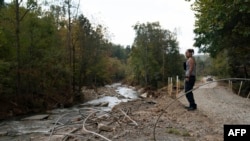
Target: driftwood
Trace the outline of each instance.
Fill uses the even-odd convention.
[[[138,126],[138,124],[126,114],[123,110],[119,109],[125,116],[126,117],[130,120],[132,121],[135,126]]]
[[[67,114],[69,113],[65,114],[58,118],[53,127],[49,137],[49,141],[51,140],[51,137],[53,133],[57,123],[58,123],[61,118],[67,115],[69,115]]]
[[[62,141],[67,141],[69,136],[72,136],[71,134],[81,129],[80,127],[78,128],[77,128],[73,130],[67,134],[65,134],[64,139],[63,137]],[[74,136],[76,135],[72,135]]]
[[[88,118],[92,115],[96,113],[96,112],[97,111],[93,112],[87,116],[83,122],[82,131],[84,132],[93,134],[102,138],[108,141],[112,141],[111,140],[107,138],[102,135],[92,131],[90,131],[85,128],[85,124]]]
[[[124,131],[112,138],[116,139],[126,135],[129,131],[130,130],[126,130],[126,129],[122,123],[123,119],[127,119],[128,123],[125,122],[125,124],[129,124],[131,125],[138,126],[137,122],[132,119],[129,115],[128,111],[120,109],[115,110],[114,109],[112,113],[108,112],[104,112],[100,110],[93,108],[84,108],[80,110],[79,110],[77,120],[71,120],[71,122],[62,125],[58,124],[60,120],[69,114],[65,114],[59,117],[55,122],[53,126],[50,131],[49,141],[54,139],[51,137],[57,137],[52,135],[60,135],[60,140],[65,141],[69,140],[69,137],[86,138],[87,136],[82,134],[89,134],[91,138],[91,134],[98,137],[102,138],[102,140],[111,141],[111,139],[109,139],[103,135],[99,134],[103,131],[108,132],[116,132],[116,126],[117,126],[123,130]],[[97,129],[93,131],[86,129],[86,126],[91,126]],[[69,130],[64,131],[63,127],[67,129],[72,128]],[[106,123],[101,122],[107,120],[110,122]],[[86,112],[84,114],[80,111],[83,110]],[[103,116],[104,114],[109,116]],[[93,126],[96,126],[97,123],[97,128]],[[115,124],[115,125],[111,125],[111,124]]]
[[[114,131],[114,128],[111,127],[101,123],[98,123],[98,127],[97,127],[99,131],[111,132]]]
[[[119,134],[114,136],[114,137],[112,138],[117,139],[124,136],[130,132],[131,131],[126,130],[124,131],[123,132]]]

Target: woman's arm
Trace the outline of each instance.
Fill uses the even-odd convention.
[[[190,67],[189,68],[189,72],[188,77],[190,77],[191,76],[194,69],[194,65],[195,63],[193,58],[189,58],[188,63]]]

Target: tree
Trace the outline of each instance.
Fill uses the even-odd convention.
[[[17,58],[17,76],[16,80],[17,78],[16,87],[16,92],[19,96],[20,92],[21,87],[20,89],[21,77],[20,70],[22,65],[21,62],[21,54],[20,49],[21,51],[20,36],[20,23],[29,11],[32,8],[37,4],[32,0],[28,0],[27,3],[28,8],[27,8],[25,12],[21,15],[20,10],[20,5],[22,2],[21,0],[19,3],[19,0],[15,0],[14,2],[15,8],[15,42]]]
[[[106,31],[105,27],[99,25],[94,28],[87,18],[82,15],[77,16],[73,16],[74,11],[72,7],[71,1],[67,1],[66,5],[54,4],[50,6],[50,9],[42,9],[45,7],[32,0],[28,0],[26,4],[16,0],[11,3],[6,4],[0,8],[0,98],[3,100],[9,100],[16,104],[27,112],[34,109],[39,110],[56,106],[54,105],[62,104],[70,106],[75,101],[80,100],[75,93],[72,93],[72,87],[77,89],[80,94],[82,86],[94,86],[103,85],[115,81],[119,81],[125,77],[125,65],[130,49],[129,47],[125,48],[119,45],[112,44],[104,36]],[[69,21],[66,11],[72,16]],[[4,108],[5,112],[12,110],[11,108]],[[69,13],[66,7],[71,8]],[[14,105],[9,105],[5,107],[11,107]],[[18,95],[14,95],[16,90]],[[1,108],[0,113],[4,113]],[[59,2],[65,2],[64,0]]]
[[[133,81],[142,85],[151,85],[155,87],[157,86],[157,82],[162,80],[164,82],[168,76],[180,74],[180,71],[173,70],[174,68],[179,69],[180,67],[179,62],[182,62],[179,55],[178,44],[176,40],[175,34],[174,34],[167,30],[162,29],[159,23],[155,22],[156,23],[137,24],[133,27],[136,33],[136,37],[133,44],[129,60],[129,66],[131,66],[130,70],[132,77]],[[172,63],[176,60],[176,64]]]
[[[2,7],[3,7],[5,3],[4,0],[0,0],[0,10],[1,8]]]
[[[194,46],[199,47],[200,51],[209,53],[213,57],[219,59],[220,56],[224,56],[227,60],[227,66],[223,66],[226,68],[230,68],[228,70],[230,76],[235,77],[243,77],[248,78],[250,71],[250,55],[249,57],[250,49],[250,39],[249,41],[250,33],[250,1],[236,0],[229,0],[225,1],[217,0],[196,0],[193,5],[193,9],[196,13],[195,14],[196,18],[195,29],[194,31],[196,35],[195,38],[195,42]]]
[[[203,52],[208,52],[214,58],[219,52],[223,50],[227,50],[226,52],[228,56],[232,54],[241,60],[241,64],[245,67],[249,66],[249,62],[246,60],[249,60],[249,51],[250,53],[249,46],[250,42],[249,38],[250,32],[250,13],[249,15],[250,7],[250,1],[235,1],[231,0],[227,1],[223,1],[215,0],[216,1],[197,0],[194,4],[193,8],[196,13],[196,18],[197,18],[194,31],[196,35],[195,40],[195,46],[199,48]],[[230,62],[232,67],[236,64],[234,62]],[[246,76],[249,73],[245,72]]]

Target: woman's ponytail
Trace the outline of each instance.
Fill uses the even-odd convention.
[[[194,54],[194,49],[188,49],[187,51],[190,53]]]

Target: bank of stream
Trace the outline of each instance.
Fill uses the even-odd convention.
[[[183,101],[187,102],[184,96],[182,101],[176,100],[173,96],[168,94],[167,87],[153,91],[148,91],[118,84],[109,85],[95,90],[91,89],[83,88],[85,99],[90,100],[70,108],[59,108],[34,117],[30,116],[17,120],[5,121],[0,123],[0,141],[79,141],[103,141],[105,136],[106,140],[121,141],[154,141],[154,134],[157,141],[165,140],[168,141],[223,141],[223,125],[226,124],[240,123],[249,124],[249,101],[241,98],[229,91],[224,86],[203,87],[194,92],[195,98],[198,105],[198,109],[194,111],[187,111],[184,107]],[[177,97],[184,94],[180,91]],[[153,93],[152,97],[144,97],[149,95]],[[158,119],[159,115],[163,114],[159,120]],[[240,120],[230,120],[236,118]],[[171,106],[167,107],[172,102]]]
[[[134,100],[138,98],[137,93],[133,87],[126,86],[120,83],[116,83],[111,85],[107,85],[103,88],[107,89],[106,93],[99,92],[99,96],[95,99],[78,105],[76,105],[70,108],[60,108],[49,111],[45,113],[38,114],[21,118],[16,120],[5,120],[0,123],[0,141],[9,141],[18,140],[16,141],[25,140],[37,140],[33,138],[40,135],[45,135],[49,136],[53,129],[63,125],[69,124],[73,122],[72,120],[80,120],[81,116],[87,113],[88,109],[95,109],[102,112],[109,112],[116,105],[122,102],[126,102]],[[115,90],[115,92],[110,92],[110,89]]]

